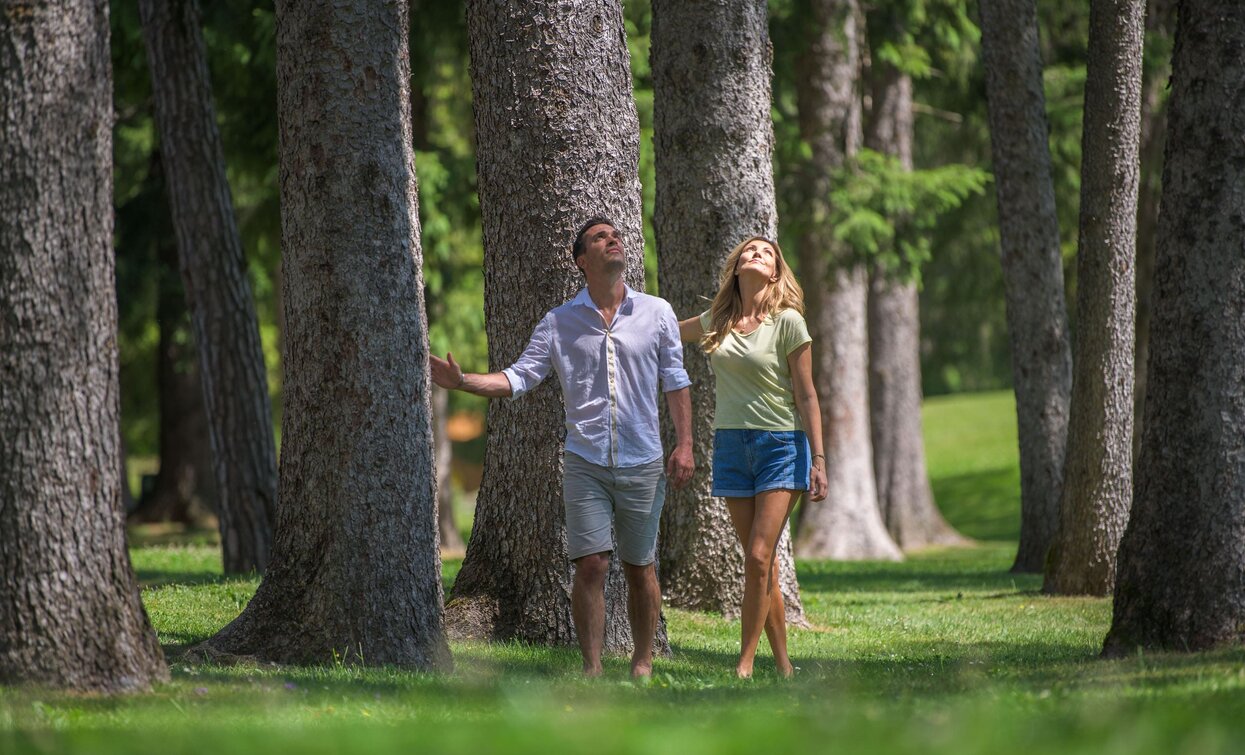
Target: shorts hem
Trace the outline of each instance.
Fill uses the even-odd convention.
[[[755,494],[753,491],[737,490],[724,490],[716,488],[711,489],[711,495],[717,497],[751,497]]]
[[[572,554],[572,552],[568,552],[568,560],[572,562],[580,558],[591,555],[595,555],[601,553],[611,554],[614,550],[609,547],[602,549],[595,546],[591,546],[579,553]]]
[[[788,484],[785,481],[781,483],[768,484],[765,486],[757,489],[754,493],[754,495],[765,492],[777,490],[789,490],[797,492],[807,492],[809,486],[805,485],[802,487],[795,485],[794,483]]]

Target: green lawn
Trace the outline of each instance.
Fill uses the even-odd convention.
[[[199,752],[336,751],[435,752],[765,753],[801,750],[979,753],[1206,753],[1238,751],[1245,731],[1245,649],[1195,655],[1139,655],[1124,661],[1102,661],[1096,656],[1111,616],[1109,600],[1045,598],[1038,577],[1008,574],[1018,525],[1014,414],[1006,393],[930,400],[925,415],[930,467],[936,493],[951,522],[982,543],[973,549],[919,554],[902,564],[801,562],[799,579],[814,628],[792,632],[792,655],[800,671],[790,683],[776,678],[762,657],[757,678],[747,683],[731,678],[739,625],[711,616],[667,610],[675,657],[658,663],[656,678],[646,686],[627,682],[624,659],[611,659],[603,680],[581,680],[574,650],[456,642],[454,673],[440,675],[344,667],[298,668],[218,668],[190,664],[179,659],[185,647],[203,639],[236,615],[256,588],[255,580],[221,578],[216,550],[209,544],[147,544],[133,551],[146,603],[172,664],[173,681],[150,694],[125,698],[98,698],[0,687],[0,752]],[[460,564],[446,563],[447,585]]]

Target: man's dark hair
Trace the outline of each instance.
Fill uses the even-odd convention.
[[[590,218],[581,226],[577,232],[573,243],[572,250],[573,259],[577,259],[582,255],[585,250],[585,246],[584,237],[588,230],[594,226],[602,224],[608,225],[612,228],[618,229],[616,224],[608,218],[603,216],[595,216]]]

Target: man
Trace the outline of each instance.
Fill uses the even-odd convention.
[[[635,645],[631,666],[632,677],[651,675],[653,643],[660,611],[660,591],[655,570],[656,540],[667,475],[675,486],[686,485],[693,471],[689,379],[682,365],[682,347],[674,312],[665,300],[633,291],[624,283],[625,257],[620,232],[608,218],[593,217],[580,228],[571,247],[574,261],[588,283],[572,300],[548,312],[538,324],[525,351],[515,363],[499,373],[465,374],[449,353],[446,360],[431,356],[431,377],[437,385],[489,397],[520,397],[556,370],[564,396],[566,427],[563,487],[569,556],[576,566],[572,594],[572,614],[583,657],[584,674],[599,676],[604,635],[604,589],[612,546],[611,527],[613,523],[629,591],[628,610]],[[665,394],[677,439],[664,471],[657,408],[658,383]]]

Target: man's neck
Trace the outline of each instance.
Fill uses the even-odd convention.
[[[589,277],[587,284],[588,293],[595,306],[601,311],[616,311],[626,295],[625,284],[621,274],[604,278]]]

